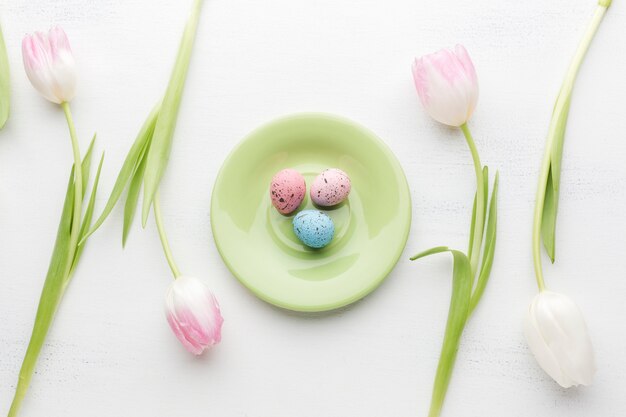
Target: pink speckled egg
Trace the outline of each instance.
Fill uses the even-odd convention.
[[[298,172],[292,169],[285,169],[275,174],[272,179],[270,189],[270,195],[273,206],[282,214],[289,214],[296,210],[303,201],[306,191],[306,184],[302,175]]]
[[[310,189],[310,197],[315,204],[326,207],[336,205],[344,201],[349,195],[351,188],[351,182],[348,175],[340,169],[327,169],[318,175],[314,180]]]

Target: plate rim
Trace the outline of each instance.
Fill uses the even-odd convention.
[[[265,302],[276,307],[290,311],[309,313],[332,311],[348,306],[364,298],[375,291],[386,281],[397,265],[406,247],[412,224],[412,201],[410,189],[405,172],[397,157],[386,142],[371,130],[363,125],[346,117],[324,112],[297,112],[274,118],[258,126],[243,136],[231,150],[223,161],[213,183],[213,187],[211,191],[210,212],[210,219],[213,241],[224,264],[235,279],[256,297]],[[407,198],[406,216],[408,224],[399,239],[401,243],[388,266],[385,270],[381,279],[350,297],[345,298],[339,303],[335,302],[314,308],[297,305],[270,297],[250,285],[234,271],[217,238],[214,219],[215,191],[225,168],[236,152],[252,137],[271,126],[297,119],[321,119],[339,122],[353,127],[364,132],[373,140],[379,144],[381,148],[389,154],[399,171],[401,182],[400,188],[405,190]]]

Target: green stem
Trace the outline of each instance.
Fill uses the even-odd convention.
[[[83,189],[82,178],[82,164],[78,140],[69,104],[68,102],[60,103],[66,117],[71,139],[74,161],[74,198],[73,219],[71,227],[69,248],[68,255],[68,261],[66,265],[66,271],[65,276],[69,276],[77,248],[80,231],[82,212]]]
[[[468,145],[471,152],[474,164],[477,184],[476,205],[476,218],[472,248],[470,261],[472,277],[476,276],[480,255],[484,231],[484,222],[485,218],[484,213],[485,209],[484,204],[485,191],[484,186],[483,170],[475,143],[466,123],[460,126],[460,127],[464,134]]]
[[[155,218],[156,223],[159,235],[166,258],[170,268],[175,278],[179,278],[181,274],[174,260],[169,243],[167,237],[163,222],[160,206],[160,201],[158,189],[154,196],[153,202]]]
[[[554,109],[549,130],[540,176],[534,213],[532,247],[534,269],[539,290],[542,291],[546,289],[541,258],[541,232],[546,192],[553,158],[560,159],[561,155],[555,155],[555,149],[563,150],[559,141],[565,136],[558,131],[565,128],[559,123],[561,115],[569,111],[569,104],[573,86],[582,63],[591,43],[610,4],[611,0],[600,0],[593,17],[577,50],[571,62],[557,99]]]

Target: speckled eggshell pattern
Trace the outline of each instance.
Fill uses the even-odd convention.
[[[307,246],[313,248],[322,248],[326,246],[332,241],[335,230],[334,224],[331,218],[326,214],[317,210],[304,210],[296,215],[293,220],[293,226],[294,232],[301,242]]]
[[[314,180],[310,189],[310,196],[312,201],[317,205],[325,207],[334,206],[344,201],[349,195],[351,188],[351,184],[349,176],[343,171],[338,169],[327,169],[318,175]]]
[[[306,192],[306,185],[305,180],[300,173],[292,169],[285,169],[275,174],[272,179],[270,187],[270,195],[273,206],[282,214],[290,214],[298,208],[304,199]]]

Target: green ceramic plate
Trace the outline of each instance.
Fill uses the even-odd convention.
[[[224,262],[239,281],[260,298],[274,305],[291,310],[315,312],[338,308],[358,300],[377,288],[393,268],[405,247],[411,220],[411,207],[409,189],[401,166],[389,148],[370,131],[348,120],[329,115],[312,113],[295,115],[274,121],[253,132],[236,147],[225,161],[216,181],[212,197],[211,218],[214,239]],[[302,173],[307,182],[307,192],[314,177],[324,169],[334,167],[345,171],[351,177],[352,189],[348,201],[327,213],[334,219],[336,231],[333,241],[325,248],[318,250],[309,249],[299,242],[292,230],[292,216],[283,216],[273,208],[269,195],[269,185],[274,174],[288,166]],[[314,207],[307,195],[299,210]]]

